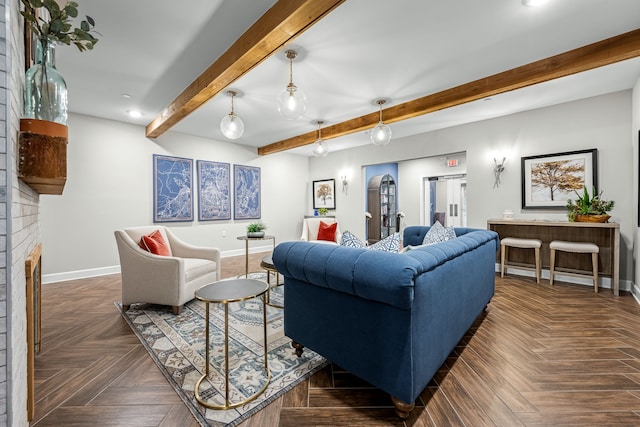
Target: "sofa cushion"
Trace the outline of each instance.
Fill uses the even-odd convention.
[[[170,256],[171,254],[169,247],[166,241],[159,230],[156,230],[148,235],[142,236],[139,244],[141,248],[156,255],[166,256]]]
[[[352,233],[348,231],[345,231],[342,236],[342,238],[340,244],[343,246],[349,247],[362,248],[366,246],[364,242],[363,242],[359,239]]]
[[[335,237],[337,226],[337,222],[331,223],[333,224],[328,224],[320,220],[320,223],[317,236],[317,240],[322,240],[335,242]]]
[[[429,245],[433,244],[438,243],[456,238],[456,234],[453,227],[444,227],[438,220],[431,227],[426,234],[423,241],[423,245]]]

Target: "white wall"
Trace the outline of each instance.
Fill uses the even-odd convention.
[[[634,265],[632,247],[636,230],[633,207],[637,199],[632,190],[633,166],[631,127],[631,90],[615,93],[559,105],[393,140],[385,148],[367,145],[349,150],[335,152],[322,159],[310,158],[309,180],[333,178],[338,179],[342,170],[353,170],[348,196],[338,191],[336,215],[340,219],[340,229],[364,234],[364,184],[361,168],[366,165],[445,155],[449,153],[466,152],[466,162],[469,227],[485,228],[488,219],[501,217],[504,209],[514,210],[514,218],[566,220],[566,213],[555,211],[522,211],[521,203],[520,157],[596,148],[599,156],[599,185],[605,198],[615,200],[616,205],[612,212],[612,221],[621,223],[621,278],[628,285],[634,278]],[[398,182],[399,209],[411,213],[415,209],[409,202],[412,198],[403,190],[407,185],[414,193],[416,180],[408,182],[403,178]],[[501,185],[494,189],[493,160],[496,153],[508,152]],[[424,177],[440,173],[424,169]],[[356,134],[351,138],[366,138],[365,134]],[[411,225],[409,219],[416,220],[415,215],[407,218],[406,225]],[[412,197],[421,198],[421,194],[415,193]]]
[[[116,228],[153,224],[153,169],[152,154],[164,154],[200,160],[220,161],[232,164],[256,166],[261,167],[261,207],[262,221],[268,225],[267,233],[276,236],[277,241],[299,239],[305,206],[308,177],[308,158],[284,153],[260,158],[255,149],[236,143],[217,141],[170,132],[156,140],[146,138],[142,127],[75,114],[71,114],[69,118],[68,174],[63,196],[41,196],[41,223],[43,246],[43,282],[110,272],[119,264],[115,239],[113,233]],[[249,220],[197,222],[197,203],[194,208],[194,222],[166,223],[179,237],[193,244],[219,247],[224,254],[244,254],[244,242],[237,240],[237,236],[245,234]],[[270,240],[253,244],[253,246],[270,245]]]
[[[118,263],[113,233],[114,228],[151,223],[152,214],[152,153],[162,153],[191,158],[255,165],[262,168],[263,218],[279,241],[299,238],[302,216],[312,212],[310,189],[312,180],[336,178],[336,214],[340,221],[340,228],[364,236],[365,188],[363,166],[466,152],[466,163],[459,168],[467,172],[468,226],[485,228],[487,219],[500,218],[504,209],[513,209],[516,218],[566,220],[566,213],[556,211],[521,211],[520,158],[524,156],[597,148],[599,152],[599,185],[605,197],[617,201],[611,219],[621,224],[621,276],[623,288],[636,276],[632,247],[636,232],[634,208],[637,199],[629,182],[633,178],[632,117],[632,91],[616,93],[394,140],[386,147],[365,146],[331,153],[324,159],[306,158],[285,154],[258,157],[252,149],[235,144],[170,133],[156,141],[145,138],[143,128],[79,115],[70,117],[69,174],[64,196],[43,196],[41,203],[44,273],[49,274],[114,266]],[[224,251],[235,254],[244,247],[234,237],[243,234],[246,222],[201,223],[197,222],[171,225],[181,237],[198,244],[215,244]],[[443,173],[438,169],[422,165],[423,175],[408,182],[405,176],[413,164],[408,161],[399,171],[399,209],[408,214],[405,223],[409,226],[422,218],[414,216],[421,196],[421,177]],[[500,187],[494,189],[493,160],[496,151],[509,152]],[[340,177],[346,173],[349,177],[348,192],[341,191]],[[228,238],[220,237],[223,230],[227,230]],[[363,133],[351,138],[367,138]]]
[[[634,226],[633,241],[633,254],[635,262],[635,286],[633,290],[636,299],[640,302],[640,285],[637,280],[640,276],[640,262],[638,262],[640,251],[639,247],[640,243],[640,228],[637,227],[640,212],[638,212],[639,180],[640,142],[640,77],[633,88],[632,105],[632,120],[631,137],[633,145],[633,153],[632,157],[633,163],[633,176],[632,181],[633,195],[632,199],[633,203],[633,222]]]

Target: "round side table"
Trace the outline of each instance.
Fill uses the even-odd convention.
[[[271,235],[266,235],[262,237],[249,237],[245,235],[241,236],[237,236],[237,240],[241,240],[245,241],[245,277],[248,277],[249,271],[249,241],[272,240],[273,242],[273,246],[275,249],[275,236]]]
[[[276,287],[280,285],[279,280],[279,273],[273,264],[272,255],[266,255],[262,260],[260,266],[262,269],[266,270],[267,274],[267,278],[268,290],[266,296],[266,304],[273,307],[278,308],[284,308],[284,305],[275,304],[271,302],[271,296],[270,291],[272,287],[270,282],[271,273],[275,273],[276,281],[275,285],[273,287]]]
[[[223,410],[239,407],[253,400],[265,391],[270,382],[271,376],[267,357],[268,353],[267,339],[265,294],[269,287],[268,283],[253,279],[232,279],[220,281],[205,285],[195,292],[195,298],[205,303],[205,320],[206,324],[205,329],[206,341],[205,372],[196,383],[194,389],[195,398],[202,405],[210,409]],[[232,302],[238,302],[254,298],[262,296],[263,304],[264,359],[264,367],[266,375],[266,381],[262,388],[252,395],[241,401],[232,403],[229,400],[229,341],[228,318],[228,304]],[[219,405],[211,404],[202,398],[199,391],[201,383],[209,376],[210,334],[209,320],[210,316],[209,307],[211,303],[224,304],[224,327],[225,349],[225,405]]]

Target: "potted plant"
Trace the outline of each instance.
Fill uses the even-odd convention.
[[[586,187],[584,187],[582,196],[576,192],[577,198],[575,202],[570,199],[567,201],[568,217],[569,221],[582,222],[607,222],[610,217],[607,213],[614,207],[614,201],[606,201],[601,198],[601,193],[596,195],[594,188],[593,195],[590,195]]]
[[[317,210],[319,215],[324,216],[326,216],[328,213],[328,209],[326,208],[318,208]]]
[[[80,51],[91,50],[99,40],[94,35],[95,21],[89,16],[80,22],[79,27],[73,27],[72,20],[78,16],[78,3],[68,0],[62,7],[54,0],[20,0],[25,9],[20,12],[29,28],[37,40],[37,50],[36,64],[29,68],[25,76],[25,91],[24,95],[25,113],[26,118],[36,119],[54,122],[66,125],[67,117],[67,90],[65,81],[55,67],[55,61],[54,48],[56,43],[68,45],[74,44]],[[45,9],[47,13],[39,13],[40,8]]]
[[[258,222],[253,222],[248,225],[247,228],[247,237],[252,238],[260,238],[264,237],[265,233],[264,230],[267,228],[265,224],[260,221],[256,221]]]

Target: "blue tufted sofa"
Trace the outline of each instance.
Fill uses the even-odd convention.
[[[494,294],[496,253],[499,248],[498,235],[493,231],[456,227],[457,238],[430,246],[423,246],[401,254],[305,242],[286,242],[278,244],[273,253],[274,266],[284,276],[285,309],[284,313],[285,333],[301,355],[303,346],[310,348],[346,370],[390,394],[400,417],[408,417],[416,399],[463,336],[490,301]],[[404,229],[403,245],[420,245],[429,227],[412,226]]]

